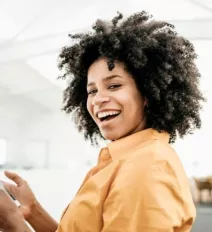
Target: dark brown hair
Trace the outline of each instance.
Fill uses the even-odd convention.
[[[140,92],[147,100],[148,104],[145,110],[147,119],[147,127],[156,129],[160,132],[165,131],[171,135],[170,142],[174,142],[178,133],[181,138],[188,133],[192,133],[194,129],[202,127],[199,112],[201,108],[201,101],[205,101],[199,88],[199,79],[200,75],[195,63],[196,55],[193,45],[186,39],[178,35],[174,29],[174,26],[166,22],[152,20],[148,13],[144,11],[133,15],[124,20],[122,14],[118,13],[117,17],[113,18],[111,22],[97,20],[93,27],[93,31],[86,33],[70,35],[72,39],[76,40],[75,44],[63,48],[60,57],[59,68],[66,72],[61,78],[70,78],[69,84],[64,93],[64,109],[67,113],[74,112],[75,120],[78,129],[83,132],[86,139],[90,139],[92,143],[97,142],[97,138],[102,136],[97,126],[89,114],[86,107],[87,95],[86,87],[87,81],[87,72],[90,65],[98,59],[103,58],[107,59],[109,70],[114,69],[114,61],[124,62],[128,72],[132,74],[135,81]]]

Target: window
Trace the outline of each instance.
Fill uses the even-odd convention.
[[[23,164],[25,168],[46,168],[48,165],[48,141],[39,140],[31,139],[32,140],[27,140],[29,141],[25,144],[24,151],[24,162]]]
[[[6,161],[7,149],[7,141],[5,139],[1,138],[0,139],[0,166],[1,166],[5,165]]]

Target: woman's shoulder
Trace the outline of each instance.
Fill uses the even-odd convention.
[[[132,151],[132,152],[125,157],[123,164],[123,166],[125,166],[132,169],[132,172],[137,173],[148,173],[157,172],[166,174],[173,175],[173,177],[186,179],[186,174],[180,159],[178,155],[174,149],[170,144],[162,142],[158,140],[157,140],[146,143],[145,145],[139,146],[133,150]]]
[[[147,141],[146,143],[136,147],[129,152],[125,157],[124,155],[124,160],[127,162],[133,162],[137,163],[141,162],[143,163],[147,162],[150,164],[158,164],[167,162],[170,163],[174,163],[176,164],[181,163],[178,155],[174,149],[170,144],[162,142],[163,141],[157,140],[150,140],[152,141]]]

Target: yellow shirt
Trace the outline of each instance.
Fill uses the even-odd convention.
[[[166,133],[159,133],[152,129],[147,129],[113,142],[101,150],[99,157],[98,165],[90,170],[87,175],[75,198],[65,210],[58,228],[57,232],[189,232],[196,215],[195,209],[191,195],[188,180],[181,163],[177,155],[173,149],[168,143],[170,136]]]

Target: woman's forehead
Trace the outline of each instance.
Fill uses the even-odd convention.
[[[114,65],[115,65],[113,69],[111,70],[109,70],[107,62],[105,59],[102,59],[95,62],[89,67],[88,72],[88,81],[92,81],[102,79],[110,79],[109,77],[113,76],[117,76],[117,77],[121,76],[122,77],[127,74],[123,64],[119,62],[115,62]]]

